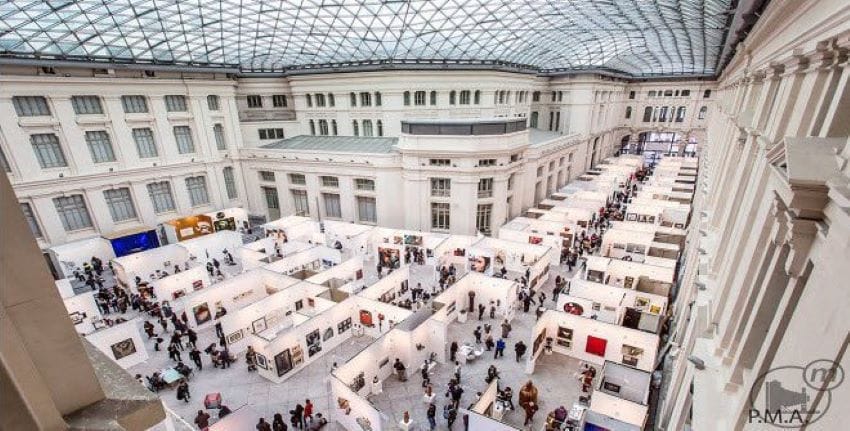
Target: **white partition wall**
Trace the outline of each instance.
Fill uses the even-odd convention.
[[[122,368],[127,369],[148,359],[148,354],[141,335],[141,323],[140,319],[134,319],[123,323],[88,334],[86,337],[92,344],[102,351],[105,355],[118,363]]]

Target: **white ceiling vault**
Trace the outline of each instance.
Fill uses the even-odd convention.
[[[637,77],[670,75],[709,76],[716,73],[733,13],[732,0],[324,0],[283,1],[279,0],[0,0],[0,57],[19,59],[89,61],[93,62],[230,67],[245,72],[279,72],[332,65],[343,67],[380,63],[496,65],[529,69],[542,73],[601,70]]]

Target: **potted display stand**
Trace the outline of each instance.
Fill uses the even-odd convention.
[[[465,323],[467,320],[467,315],[468,313],[466,309],[463,309],[459,311],[458,320],[459,323]]]

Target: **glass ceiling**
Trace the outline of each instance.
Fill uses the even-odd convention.
[[[0,57],[195,66],[220,66],[238,68],[243,72],[275,72],[332,65],[351,66],[386,63],[499,65],[552,73],[589,69],[599,69],[635,76],[683,75],[715,75],[732,13],[730,0],[319,0],[286,1],[269,0],[0,0]]]

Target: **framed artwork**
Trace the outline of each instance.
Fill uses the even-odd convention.
[[[267,323],[264,316],[252,322],[252,331],[256,334],[257,334],[267,329]]]
[[[572,341],[573,335],[573,330],[569,328],[561,327],[559,325],[557,332],[556,343],[561,346],[571,348]]]
[[[358,269],[355,274],[355,279],[358,280],[362,279],[363,277],[363,271],[362,269]]]
[[[350,317],[338,323],[337,332],[339,334],[341,334],[347,331],[351,328],[352,324],[352,320]]]
[[[307,301],[308,307],[315,307],[315,299],[313,298],[308,298]]]
[[[227,343],[228,344],[232,344],[237,342],[242,339],[244,334],[242,329],[228,335],[226,339]]]
[[[255,357],[257,366],[263,369],[268,370],[268,365],[267,358],[261,354],[257,353]]]
[[[172,293],[172,299],[175,300],[186,295],[186,291],[183,289],[179,289],[173,292]]]
[[[133,354],[137,352],[136,347],[132,338],[126,339],[111,345],[111,350],[115,359],[118,360]]]
[[[303,304],[303,300],[299,300],[295,302],[295,310],[298,311],[302,309],[304,305]]]
[[[603,388],[607,391],[615,393],[619,393],[621,388],[621,386],[610,382],[603,382]]]
[[[371,425],[371,421],[367,418],[365,416],[361,416],[361,417],[356,418],[356,422],[360,427],[362,431],[372,431],[373,429]]]
[[[634,279],[634,278],[630,276],[625,276],[623,284],[624,284],[624,288],[630,289],[633,287]]]
[[[533,343],[532,354],[536,353],[541,346],[544,340],[546,334],[546,330],[544,328],[544,330],[540,332]]]
[[[322,351],[322,348],[321,343],[319,343],[308,346],[308,357],[311,357],[317,354]]]
[[[203,282],[202,280],[196,280],[192,282],[192,289],[196,291],[201,289],[204,287]]]
[[[626,215],[626,221],[636,221],[637,219],[637,215],[633,213],[631,213]]]
[[[303,353],[302,349],[300,345],[296,345],[291,349],[292,353],[292,363],[295,367],[303,362]]]
[[[361,309],[359,313],[359,320],[361,324],[368,327],[372,327],[374,326],[372,314],[370,311]]]
[[[74,312],[69,314],[69,316],[71,320],[74,325],[77,325],[83,322],[86,316],[86,314],[84,313],[78,312]]]
[[[542,237],[533,236],[529,236],[529,241],[528,239],[529,244],[538,244],[542,243],[543,239]]]
[[[274,357],[275,366],[277,370],[277,375],[278,377],[282,376],[293,369],[294,367],[293,359],[291,354],[290,349],[286,349]]]
[[[249,289],[238,294],[232,298],[233,302],[238,302],[246,298],[251,295],[252,295],[253,291],[252,289]]]
[[[661,307],[657,305],[651,305],[649,311],[650,313],[655,314],[660,314],[661,310]]]
[[[650,302],[648,298],[642,297],[637,297],[635,301],[635,307],[644,307],[648,306]]]
[[[379,368],[383,368],[389,364],[389,357],[384,357],[379,363]]]
[[[318,329],[316,329],[306,335],[306,343],[309,347],[315,344],[320,344],[321,342],[320,333]]]
[[[330,328],[326,328],[323,334],[322,340],[323,342],[328,340],[334,336],[334,333],[333,328],[329,327]]]
[[[583,308],[580,304],[573,302],[566,302],[563,307],[564,312],[575,315],[581,316],[584,312]]]
[[[397,235],[393,237],[393,244],[402,244],[403,242],[403,237],[398,235]]]
[[[212,315],[208,303],[204,302],[192,308],[193,315],[198,326],[199,325],[204,324],[212,319]]]
[[[588,336],[586,343],[586,353],[602,357],[604,357],[607,345],[607,340],[598,337]]]
[[[404,244],[408,245],[421,246],[422,246],[423,242],[423,237],[419,235],[404,235]]]
[[[451,313],[456,310],[456,301],[452,301],[447,307],[447,313]]]
[[[400,264],[400,250],[393,248],[378,248],[379,260],[381,266],[394,269],[399,268]]]

